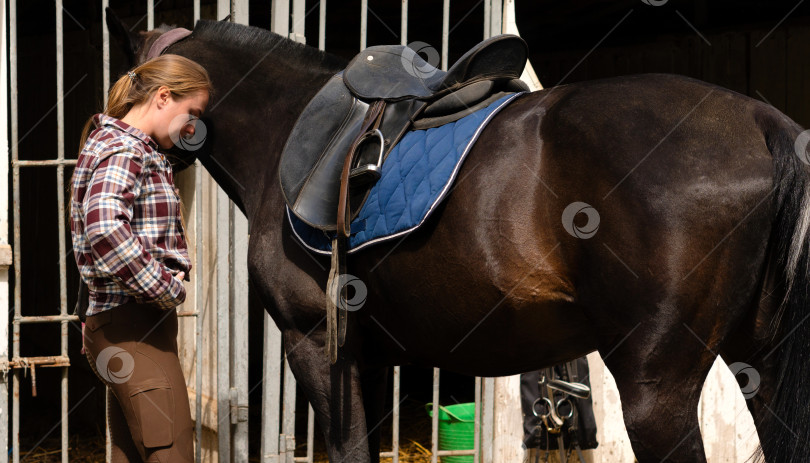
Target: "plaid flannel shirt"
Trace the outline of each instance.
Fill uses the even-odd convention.
[[[187,274],[191,268],[180,213],[180,199],[174,184],[171,166],[152,138],[140,130],[106,114],[96,114],[92,117],[96,128],[89,136],[78,159],[73,178],[73,195],[71,199],[71,230],[74,255],[81,275],[89,290],[88,316],[110,309],[130,301],[155,304],[165,309],[173,308],[184,301],[186,294],[182,282],[173,276],[183,270]]]

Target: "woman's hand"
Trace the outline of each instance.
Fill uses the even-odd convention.
[[[178,280],[183,281],[185,276],[185,272],[181,271],[174,277],[178,279]]]

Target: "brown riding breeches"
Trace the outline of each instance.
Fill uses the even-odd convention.
[[[178,357],[177,341],[178,323],[176,309],[166,311],[151,305],[127,303],[86,318],[84,341],[88,360],[95,373],[110,389],[108,408],[113,463],[136,462],[153,463],[193,462],[193,429],[185,380]]]

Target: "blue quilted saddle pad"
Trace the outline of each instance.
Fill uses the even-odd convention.
[[[352,222],[347,252],[351,253],[368,246],[406,234],[420,227],[448,194],[466,156],[481,133],[493,116],[522,93],[516,93],[503,96],[488,106],[454,122],[439,127],[408,132],[391,151],[383,164],[380,178],[372,188],[360,211]],[[310,226],[298,218],[287,209],[287,215],[295,235],[305,247],[316,253],[331,254],[331,242],[336,232],[325,232]]]

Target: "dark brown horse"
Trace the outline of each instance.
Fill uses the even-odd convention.
[[[670,75],[640,75],[556,87],[520,97],[492,120],[466,159],[452,193],[424,226],[401,240],[377,245],[351,257],[349,271],[367,284],[368,298],[361,310],[351,313],[347,343],[333,367],[325,356],[325,290],[329,259],[311,255],[296,242],[285,216],[284,201],[278,181],[279,154],[299,113],[327,79],[346,64],[341,60],[260,29],[233,24],[200,21],[191,36],[167,50],[194,59],[210,71],[217,90],[203,119],[209,132],[205,147],[195,154],[250,220],[249,272],[265,306],[282,331],[290,366],[315,410],[332,461],[377,461],[385,370],[392,365],[417,364],[484,376],[510,375],[567,361],[597,350],[617,380],[625,421],[638,461],[705,462],[696,411],[702,383],[718,354],[728,363],[744,362],[760,373],[761,385],[749,401],[767,462],[807,461],[810,432],[810,341],[807,232],[810,227],[809,175],[800,127],[771,106],[701,81]],[[145,36],[146,46],[161,32]],[[737,375],[744,386],[751,375]]]

